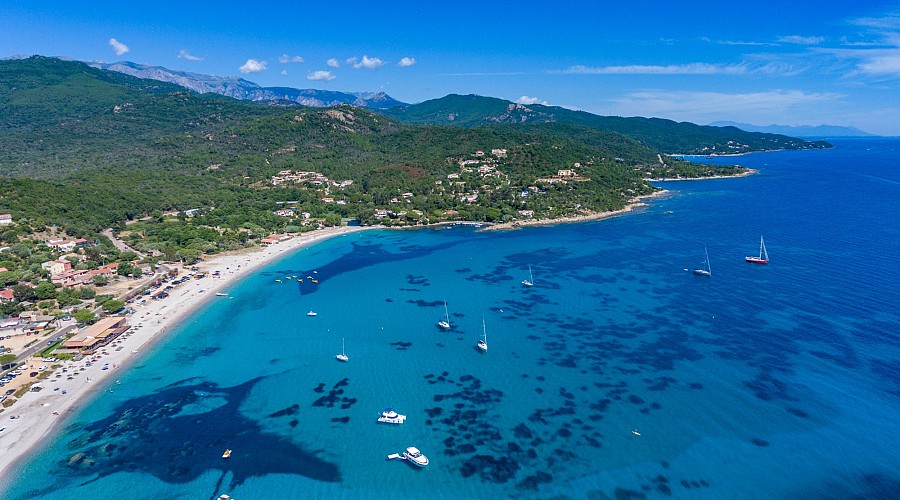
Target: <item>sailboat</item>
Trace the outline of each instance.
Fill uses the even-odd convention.
[[[344,340],[342,337],[342,352],[339,354],[335,356],[337,360],[342,362],[346,362],[350,359],[349,358],[345,353],[344,344]]]
[[[534,285],[534,283],[532,271],[530,264],[529,267],[529,279],[525,280],[522,280],[522,284],[526,287],[530,287]]]
[[[693,272],[695,275],[706,276],[711,276],[711,271],[708,254],[706,247],[705,248],[705,252],[706,258],[704,262],[706,267],[705,269],[701,268],[694,269]]]
[[[487,352],[488,348],[488,346],[486,340],[486,326],[484,320],[483,321],[483,338],[478,340],[477,345],[477,347],[483,351],[483,352]]]
[[[444,301],[445,309],[445,319],[441,321],[438,322],[438,326],[443,329],[450,329],[451,327],[449,320],[449,315],[446,301]]]
[[[763,236],[761,236],[760,241],[760,247],[758,256],[746,256],[745,259],[746,262],[758,264],[768,264],[769,260],[766,248],[764,242]]]

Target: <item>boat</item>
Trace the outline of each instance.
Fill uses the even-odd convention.
[[[531,267],[529,264],[529,279],[525,280],[524,279],[521,283],[526,287],[530,287],[534,285],[534,283],[533,276]]]
[[[233,498],[226,494],[223,494],[218,497],[217,496],[217,500],[233,500],[231,499]]]
[[[706,259],[704,263],[706,267],[705,269],[699,268],[693,270],[693,274],[703,276],[711,276],[711,270],[709,262],[708,252],[705,246],[705,251]]]
[[[350,359],[349,358],[345,353],[344,348],[344,340],[342,337],[342,352],[339,354],[335,356],[337,360],[342,362],[346,362]]]
[[[640,431],[639,433],[638,429],[634,429],[633,431],[632,429],[632,433],[637,436],[641,436]]]
[[[424,455],[415,447],[408,447],[404,453],[403,458],[414,465],[418,467],[426,467],[429,463],[429,459]]]
[[[487,352],[488,348],[488,346],[486,340],[486,327],[483,319],[483,338],[478,340],[477,345],[477,347],[483,351],[483,352]]]
[[[228,296],[228,294],[223,292],[216,292],[215,295],[221,297]]]
[[[745,261],[749,263],[762,264],[768,264],[769,260],[763,237],[761,235],[760,241],[759,256],[746,256]]]
[[[306,313],[307,316],[312,317],[317,316],[317,313],[314,311],[310,310],[310,311]]]
[[[399,414],[391,408],[387,408],[381,412],[381,414],[377,420],[377,422],[383,423],[398,424],[403,424],[407,418],[406,415]]]
[[[230,458],[232,451],[231,449],[226,449],[222,455],[222,458],[225,459]]]
[[[275,279],[276,284],[277,283],[281,283],[281,279]]]
[[[446,301],[444,301],[445,309],[445,319],[441,321],[438,322],[438,326],[441,328],[446,329],[450,329],[451,327],[449,320],[449,315]]]

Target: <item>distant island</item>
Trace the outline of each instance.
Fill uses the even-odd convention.
[[[717,121],[709,124],[710,126],[723,127],[734,127],[749,132],[756,132],[787,135],[795,137],[806,138],[837,137],[875,137],[873,135],[854,127],[846,126],[824,125],[811,126],[807,125],[794,126],[784,125],[774,125],[761,126],[744,123],[725,121]]]

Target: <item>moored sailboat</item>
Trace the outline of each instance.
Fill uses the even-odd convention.
[[[449,315],[446,301],[444,301],[445,309],[445,319],[441,321],[438,322],[438,326],[443,329],[450,329],[451,327],[449,320]]]
[[[345,353],[344,343],[344,339],[342,337],[342,353],[338,354],[335,356],[337,360],[342,362],[346,362],[350,359],[349,358]]]
[[[763,236],[761,236],[760,241],[759,256],[746,256],[745,259],[746,262],[758,264],[768,264],[769,260],[767,252],[765,245]]]
[[[531,267],[529,264],[529,279],[523,280],[521,283],[526,287],[532,287],[534,284],[533,276]]]
[[[483,338],[478,340],[477,345],[478,348],[484,352],[487,352],[488,348],[488,346],[486,340],[486,328],[484,320],[483,321]]]
[[[705,246],[705,254],[706,258],[704,262],[706,268],[697,268],[693,270],[693,274],[703,276],[711,276],[711,269],[709,261],[708,251]]]

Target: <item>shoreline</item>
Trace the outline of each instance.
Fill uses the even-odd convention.
[[[27,392],[12,405],[0,413],[0,427],[6,427],[0,434],[0,484],[9,484],[9,475],[16,464],[29,458],[42,449],[48,437],[73,414],[102,390],[115,373],[119,373],[142,358],[144,353],[162,341],[196,310],[211,300],[228,298],[217,296],[216,292],[227,293],[228,288],[258,269],[298,250],[332,238],[356,232],[379,228],[379,226],[345,226],[314,231],[271,246],[211,256],[196,265],[207,276],[198,280],[192,280],[174,289],[166,299],[150,300],[144,305],[131,305],[136,311],[128,317],[130,329],[94,355],[99,361],[87,365],[89,358],[54,363],[68,369],[73,379],[68,381],[65,377],[35,381],[45,388],[39,392]],[[213,271],[219,271],[219,277],[212,277]],[[102,363],[107,363],[110,367],[104,371]],[[59,367],[53,373],[62,373]]]
[[[640,207],[648,205],[643,201],[662,197],[669,194],[669,190],[661,189],[650,194],[641,196],[634,198],[622,209],[603,212],[596,212],[550,219],[530,219],[507,222],[488,225],[478,230],[481,231],[488,231],[520,229],[526,227],[546,226],[560,224],[594,221],[613,217],[631,212]]]
[[[748,168],[747,171],[734,175],[718,175],[697,177],[681,178],[670,178],[654,179],[656,178],[646,179],[649,182],[663,182],[686,181],[706,180],[740,178],[758,174],[759,169]]]

